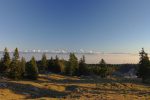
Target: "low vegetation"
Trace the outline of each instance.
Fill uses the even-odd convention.
[[[5,79],[1,78],[0,81],[0,96],[1,100],[22,100],[26,99],[33,100],[80,100],[149,100],[150,98],[150,86],[145,84],[142,84],[139,79],[132,79],[116,78],[103,78],[96,76],[84,76],[80,77],[74,76],[67,76],[55,74],[40,74],[37,80],[26,80],[16,81],[9,79]]]

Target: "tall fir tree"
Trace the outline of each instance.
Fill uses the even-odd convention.
[[[148,55],[144,50],[144,49],[143,47],[139,54],[140,55],[139,68],[138,72],[138,76],[142,78],[143,82],[144,82],[148,79],[150,79],[150,63]]]
[[[60,73],[61,71],[60,64],[59,66],[60,61],[57,55],[56,55],[55,59],[54,68],[54,72],[56,73]]]
[[[100,68],[99,73],[102,78],[106,77],[107,75],[108,68],[106,63],[104,59],[101,59],[100,64],[99,63]]]
[[[53,58],[52,56],[48,63],[48,71],[49,71],[53,72],[54,70],[54,65],[55,63]]]
[[[41,63],[39,70],[42,72],[45,72],[48,68],[47,58],[45,52],[42,56]]]
[[[78,75],[88,75],[88,70],[87,66],[85,62],[85,56],[84,56],[80,59],[79,64],[79,68]]]
[[[8,49],[6,48],[4,49],[3,58],[1,60],[0,72],[5,74],[9,74],[8,73],[10,69],[10,65],[11,61]]]
[[[25,75],[26,62],[25,58],[23,57],[22,56],[20,64],[21,70],[21,76],[24,77]]]
[[[10,65],[10,68],[9,77],[15,79],[20,79],[21,77],[21,73],[22,75],[21,71],[21,67],[23,66],[20,66],[19,53],[18,48],[16,48],[13,55],[12,61]]]
[[[26,74],[27,78],[35,80],[38,78],[38,69],[36,61],[34,57],[32,57],[32,58],[26,67]]]
[[[74,53],[70,53],[68,65],[66,68],[66,74],[71,75],[77,75],[78,73],[78,60]]]

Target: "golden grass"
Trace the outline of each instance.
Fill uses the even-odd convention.
[[[35,81],[26,80],[22,81],[20,81],[4,80],[0,79],[0,83],[2,83],[6,84],[6,87],[0,87],[0,100],[22,100],[26,99],[31,100],[58,100],[150,100],[150,86],[148,85],[143,84],[138,81],[119,79],[114,78],[112,79],[103,79],[92,77],[83,77],[85,78],[77,77],[72,77],[60,75],[52,74],[48,75],[39,75],[39,79]]]

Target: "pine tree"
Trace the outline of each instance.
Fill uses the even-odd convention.
[[[41,63],[39,70],[42,72],[45,72],[48,68],[47,58],[45,52],[42,56]]]
[[[88,75],[88,71],[87,66],[85,62],[85,56],[84,56],[80,59],[79,66],[79,73],[77,74],[82,75]]]
[[[54,71],[54,65],[55,63],[53,58],[52,56],[48,63],[48,70],[52,72]]]
[[[38,77],[38,70],[35,58],[33,56],[32,58],[28,64],[26,68],[26,72],[27,78],[36,80]]]
[[[20,79],[21,77],[21,73],[22,75],[21,71],[21,67],[23,66],[20,66],[19,53],[18,48],[16,48],[14,52],[12,61],[10,65],[10,68],[9,77],[15,79]]]
[[[141,51],[139,54],[140,55],[139,68],[138,73],[139,77],[141,77],[143,81],[144,83],[146,79],[147,81],[148,77],[150,80],[150,63],[148,55],[144,50],[143,47]]]
[[[102,78],[107,76],[107,71],[108,69],[105,61],[103,60],[105,59],[101,59],[100,64],[100,68],[99,73]]]
[[[26,62],[25,58],[23,57],[22,56],[20,64],[21,70],[21,76],[24,77],[25,75]]]
[[[67,67],[66,68],[66,74],[73,75],[77,75],[78,71],[78,60],[74,53],[70,53],[69,62]]]
[[[0,72],[6,74],[8,73],[10,69],[9,69],[11,61],[9,53],[7,48],[5,48],[4,51],[3,57],[1,61]]]
[[[60,73],[61,72],[61,68],[59,62],[60,64],[60,61],[57,55],[56,55],[55,59],[54,68],[54,72],[56,73]]]
[[[100,64],[101,67],[106,67],[106,63],[104,59],[101,59]]]

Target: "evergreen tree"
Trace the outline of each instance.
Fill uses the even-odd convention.
[[[99,73],[102,78],[107,76],[107,71],[108,69],[105,61],[103,60],[105,59],[101,59],[100,64],[100,68]]]
[[[80,59],[79,66],[79,70],[78,74],[81,75],[88,75],[88,71],[87,66],[85,62],[85,56],[84,56]]]
[[[104,59],[101,59],[100,64],[101,67],[106,67],[106,63]]]
[[[25,58],[23,57],[22,56],[20,64],[21,70],[21,76],[24,77],[25,75],[26,62]]]
[[[148,55],[144,50],[143,47],[141,51],[139,54],[140,55],[139,68],[138,73],[139,77],[141,77],[143,81],[144,83],[146,79],[147,81],[148,77],[150,80],[150,63]]]
[[[28,64],[27,64],[26,68],[26,72],[27,78],[36,80],[38,77],[38,70],[35,58],[33,56],[32,58]]]
[[[45,52],[42,56],[41,63],[39,70],[42,72],[45,72],[48,68],[47,58]]]
[[[54,71],[54,65],[55,63],[53,57],[51,57],[51,59],[49,61],[48,66],[48,70],[52,72]]]
[[[7,74],[8,73],[10,69],[9,69],[11,61],[9,53],[7,48],[5,48],[4,51],[3,57],[1,61],[0,72],[3,73]]]
[[[61,72],[60,63],[59,65],[60,61],[57,55],[56,55],[55,59],[54,68],[54,72],[56,73],[60,73]]]
[[[70,53],[70,55],[68,65],[66,68],[66,74],[72,75],[76,75],[78,71],[78,60],[74,53]]]
[[[15,79],[20,79],[21,77],[21,73],[22,75],[21,71],[21,67],[23,66],[20,66],[19,53],[17,47],[14,52],[12,61],[10,65],[10,68],[9,77]]]

